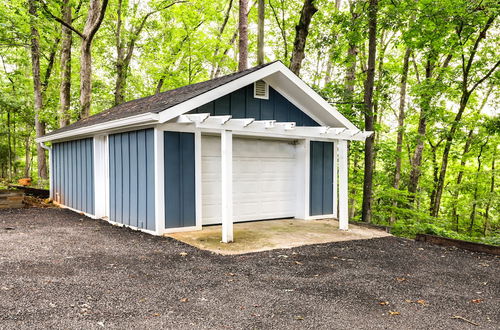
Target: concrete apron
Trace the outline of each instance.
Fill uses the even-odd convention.
[[[273,220],[238,223],[234,223],[234,242],[226,244],[221,242],[221,226],[204,226],[202,231],[194,231],[168,234],[164,235],[201,249],[224,255],[230,255],[296,247],[306,245],[384,237],[391,235],[381,230],[363,227],[351,224],[348,231],[342,231],[338,229],[338,221],[333,219],[309,220],[285,219],[281,220]]]

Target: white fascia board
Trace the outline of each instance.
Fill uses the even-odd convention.
[[[102,133],[112,129],[120,128],[125,127],[130,127],[134,125],[141,125],[151,123],[155,123],[158,121],[159,115],[155,113],[147,113],[145,114],[137,115],[106,122],[88,126],[75,129],[51,135],[38,138],[36,139],[36,143],[67,139],[82,136],[86,136],[93,135],[97,133]]]

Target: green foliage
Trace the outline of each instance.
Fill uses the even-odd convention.
[[[444,146],[463,94],[463,59],[476,52],[466,84],[469,89],[491,69],[498,57],[500,23],[497,16],[475,51],[474,45],[479,33],[490,17],[499,15],[500,5],[495,0],[380,0],[378,14],[377,57],[374,99],[376,118],[373,222],[388,225],[393,220],[395,233],[407,236],[422,232],[498,243],[500,229],[498,160],[500,139],[499,99],[500,70],[496,70],[476,88],[470,97],[453,139],[439,218],[430,217],[429,209],[442,159]],[[127,73],[124,94],[127,101],[141,97],[234,72],[237,67],[237,36],[238,0],[198,0],[180,1],[171,7],[163,8],[170,3],[162,0],[122,0],[120,43],[125,46],[133,39],[136,44]],[[30,54],[30,23],[40,31],[41,72],[45,85],[41,117],[49,131],[58,128],[59,90],[61,83],[60,52],[61,27],[41,5],[37,17],[30,17],[25,0],[0,0],[0,176],[9,182],[30,175],[37,183],[33,99],[33,85]],[[341,1],[341,8],[336,8],[337,1],[318,0],[314,3],[319,10],[313,17],[306,45],[306,56],[303,62],[302,78],[358,127],[364,128],[363,86],[366,75],[367,47],[367,0]],[[110,1],[104,20],[93,43],[92,114],[113,106],[117,69],[118,1]],[[265,16],[265,61],[279,60],[288,65],[292,53],[296,25],[299,19],[303,0],[267,0]],[[358,220],[362,197],[364,145],[354,141],[350,146],[350,196],[352,218]],[[422,108],[427,125],[417,196],[410,196],[408,190],[411,162],[418,139],[418,126]],[[406,49],[411,49],[407,88],[402,152],[396,153],[397,120],[403,59]],[[79,111],[80,38],[73,32],[70,118],[72,122],[77,119]],[[249,65],[256,65],[257,7],[250,1],[249,22]],[[79,31],[83,30],[89,1],[70,0],[74,18],[72,25]],[[61,1],[45,1],[48,11],[61,17]],[[401,160],[401,179],[398,189],[394,188],[395,163],[399,156]],[[134,33],[144,17],[153,11],[140,33]],[[473,135],[468,152],[464,150],[471,129]],[[346,81],[352,70],[352,80]]]

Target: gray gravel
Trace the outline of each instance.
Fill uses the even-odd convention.
[[[160,238],[109,225],[103,221],[92,220],[67,210],[30,208],[0,211],[0,329],[52,328],[75,329],[215,328],[246,329],[376,329],[437,329],[498,328],[500,321],[500,258],[489,255],[435,246],[394,237],[317,245],[236,256],[220,256],[196,249],[168,238]],[[459,316],[480,325],[476,326],[453,316]]]

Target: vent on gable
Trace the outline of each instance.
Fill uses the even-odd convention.
[[[254,97],[256,98],[265,99],[269,99],[269,86],[265,81],[261,80],[254,82]]]

